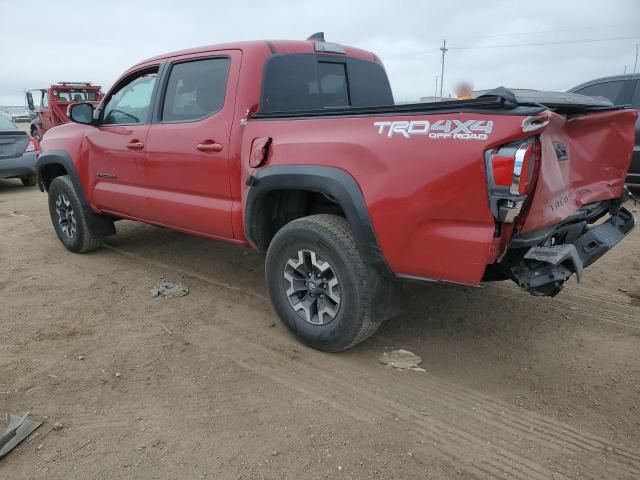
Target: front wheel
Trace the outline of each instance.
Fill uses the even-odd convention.
[[[98,249],[102,246],[103,239],[94,236],[88,226],[85,210],[69,176],[60,176],[53,179],[49,187],[49,207],[50,215],[56,234],[65,247],[72,252],[83,253]]]
[[[315,215],[292,221],[277,232],[268,249],[266,261],[266,278],[269,294],[276,311],[287,328],[304,344],[323,351],[334,352],[345,350],[363,341],[375,332],[381,322],[373,319],[372,314],[375,292],[370,285],[368,268],[361,258],[351,231],[345,219],[331,215]]]

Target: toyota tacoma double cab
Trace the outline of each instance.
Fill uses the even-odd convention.
[[[98,249],[120,219],[129,219],[266,251],[266,282],[273,307],[286,326],[301,342],[324,351],[342,351],[364,340],[398,310],[398,279],[432,280],[474,285],[485,281],[512,280],[530,294],[554,296],[574,273],[579,280],[586,268],[621,240],[634,228],[635,218],[624,207],[624,181],[633,148],[636,111],[614,106],[606,100],[565,93],[518,96],[502,87],[471,100],[395,105],[383,64],[374,53],[325,41],[318,33],[305,41],[256,41],[218,45],[165,54],[141,62],[124,73],[97,107],[84,102],[70,107],[71,123],[50,129],[44,136],[37,167],[39,189],[48,192],[50,214],[57,237],[69,251],[82,253]]]

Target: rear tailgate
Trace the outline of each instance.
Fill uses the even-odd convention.
[[[550,122],[540,135],[541,155],[538,178],[520,233],[525,234],[561,223],[568,217],[586,204],[621,197],[623,189],[625,177],[628,170],[634,145],[635,125],[637,114],[636,110],[614,110],[609,111],[585,113],[568,118],[551,112],[544,113]]]
[[[23,154],[29,142],[29,135],[25,132],[17,130],[0,130],[0,160],[3,159],[19,157]]]

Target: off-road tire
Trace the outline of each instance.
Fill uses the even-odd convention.
[[[20,179],[24,186],[29,187],[35,186],[36,182],[36,176],[33,174],[26,176],[20,178]]]
[[[60,176],[53,179],[49,187],[49,209],[52,222],[57,235],[60,240],[67,249],[76,253],[86,253],[97,249],[101,247],[103,243],[103,239],[93,235],[87,224],[86,211],[81,201],[69,176]],[[75,231],[72,236],[65,232],[59,220],[59,216],[56,203],[60,199],[69,202],[72,214],[71,216],[74,217]]]
[[[276,311],[283,323],[302,343],[322,351],[335,352],[346,350],[365,340],[375,332],[382,322],[372,319],[373,302],[376,292],[372,290],[370,283],[371,275],[358,250],[352,233],[345,219],[337,216],[323,214],[300,218],[289,223],[277,232],[268,249],[266,260],[266,281],[271,300]],[[305,252],[314,252],[329,265],[339,282],[340,302],[334,318],[325,324],[313,324],[302,318],[294,308],[287,294],[287,281],[283,275],[290,259],[295,259],[300,251]]]

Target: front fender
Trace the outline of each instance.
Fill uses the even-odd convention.
[[[97,214],[92,211],[86,197],[84,189],[76,168],[68,153],[62,150],[50,150],[41,154],[36,161],[36,172],[37,184],[42,192],[48,189],[50,182],[57,176],[65,175],[69,176],[76,192],[80,198],[82,205],[84,214],[89,228],[95,236],[104,237],[115,234],[115,229],[112,219],[106,216]]]

